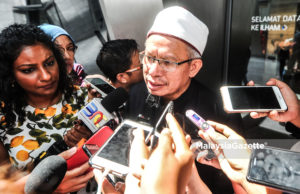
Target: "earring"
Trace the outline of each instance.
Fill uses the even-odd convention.
[[[11,87],[14,88],[15,87],[14,82],[12,82]]]

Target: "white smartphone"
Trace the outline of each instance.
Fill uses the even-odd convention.
[[[248,170],[247,177],[246,177],[248,181],[253,183],[260,184],[271,187],[290,192],[300,193],[300,153],[282,149],[278,148],[271,147],[265,146],[264,149],[253,149]]]
[[[115,87],[110,84],[106,81],[98,77],[94,77],[96,78],[85,78],[84,81],[89,84],[90,84],[92,88],[96,89],[101,95],[102,99],[103,98],[108,94],[114,90],[115,90]]]
[[[90,160],[91,167],[97,168],[102,170],[109,169],[111,173],[119,177],[124,178],[128,174],[129,170],[129,157],[130,145],[133,138],[132,131],[136,128],[140,128],[144,130],[145,137],[153,128],[152,126],[146,125],[129,120],[124,120],[117,128],[113,134],[99,150]],[[155,135],[158,137],[158,134]]]
[[[274,110],[281,112],[287,111],[287,106],[281,93],[277,86],[224,86],[220,88],[222,97],[223,100],[224,110],[229,113],[252,112],[268,112]]]

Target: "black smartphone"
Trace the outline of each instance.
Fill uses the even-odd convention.
[[[112,92],[114,89],[115,91],[115,87],[114,87],[110,84],[104,80],[100,78],[86,78],[83,80],[87,83],[91,84],[91,87],[95,89],[101,94],[102,98],[103,98],[108,94]]]
[[[300,193],[300,153],[282,149],[278,148],[271,147],[265,146],[265,149],[254,149],[253,148],[247,175],[247,180],[254,183],[261,184],[266,186],[271,187],[285,191]]]

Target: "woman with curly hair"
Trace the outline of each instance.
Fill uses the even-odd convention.
[[[32,169],[35,159],[41,157],[55,142],[62,141],[67,130],[73,127],[73,121],[77,119],[76,113],[87,103],[88,95],[87,91],[77,87],[74,87],[70,79],[67,75],[66,64],[59,50],[45,33],[38,27],[30,25],[13,24],[2,31],[0,35],[0,98],[1,102],[0,115],[0,162],[6,161],[10,160],[17,168],[23,170]],[[65,185],[63,191],[70,192],[76,189],[84,187],[88,179],[92,177],[92,173],[85,173],[89,166],[86,164],[77,168],[77,174],[68,171],[64,180]],[[73,183],[67,185],[66,180]],[[76,187],[76,184],[81,186]]]

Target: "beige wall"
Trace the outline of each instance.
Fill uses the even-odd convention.
[[[0,30],[1,30],[7,26],[13,23],[14,23],[14,18],[12,9],[14,1],[10,0],[1,0],[0,3]]]

